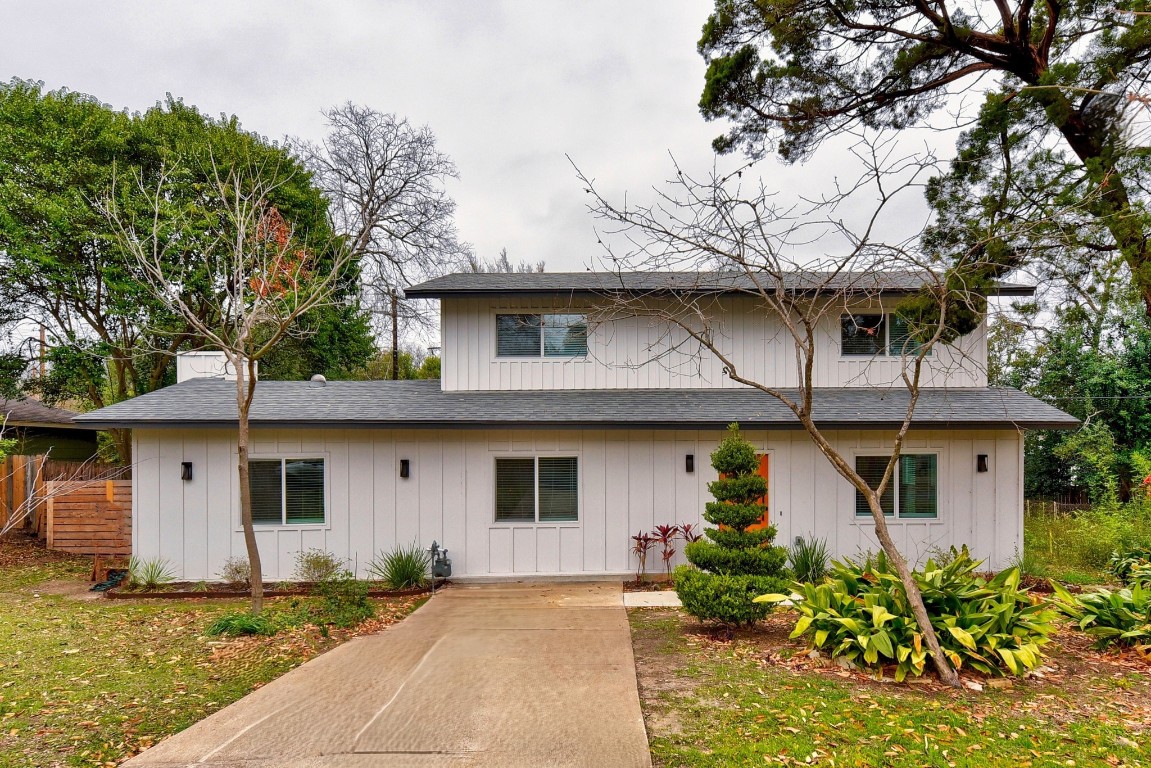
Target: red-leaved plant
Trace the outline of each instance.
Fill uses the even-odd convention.
[[[680,526],[676,525],[658,525],[653,533],[653,537],[662,545],[662,557],[667,575],[669,581],[671,576],[671,564],[676,552],[675,542],[680,533]]]
[[[634,542],[631,549],[632,553],[637,556],[638,560],[637,567],[637,583],[643,583],[646,574],[647,558],[649,550],[654,544],[656,540],[652,535],[642,531],[631,537]]]

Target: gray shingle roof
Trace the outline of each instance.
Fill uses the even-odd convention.
[[[38,401],[29,399],[6,399],[0,398],[0,423],[6,420],[7,426],[50,426],[56,428],[72,428],[76,426],[71,419],[77,413],[67,410],[48,406]]]
[[[319,387],[308,382],[260,381],[250,417],[254,426],[417,428],[545,427],[721,428],[735,420],[745,427],[800,428],[793,414],[773,397],[752,389],[571,390],[443,392],[438,381],[335,381]],[[217,379],[195,379],[76,417],[76,423],[96,427],[224,426],[236,422],[235,384]],[[1078,423],[1074,418],[1041,401],[1013,389],[977,389],[923,390],[913,423],[920,428],[981,428],[1015,426],[1023,428],[1074,428]],[[909,394],[903,389],[827,388],[814,393],[816,422],[827,428],[885,427],[901,423]]]
[[[416,298],[427,298],[512,293],[544,294],[633,293],[710,293],[755,290],[755,282],[744,272],[647,272],[502,273],[459,273],[436,278],[407,289],[404,295]],[[924,286],[926,271],[889,271],[884,272],[845,272],[833,275],[815,272],[794,272],[784,278],[789,289],[824,293],[847,290],[863,293],[910,294]],[[1000,283],[996,294],[1007,296],[1029,296],[1034,294],[1034,287],[1009,283]]]

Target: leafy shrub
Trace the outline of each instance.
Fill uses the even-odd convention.
[[[273,635],[279,630],[274,621],[264,614],[238,613],[222,615],[207,628],[206,633],[210,636]]]
[[[944,568],[929,559],[923,570],[913,572],[944,653],[956,669],[967,666],[990,676],[1007,672],[1019,675],[1039,665],[1049,635],[1054,629],[1055,613],[1020,587],[1020,575],[1014,568],[1002,572],[989,581],[975,572],[982,562],[972,560],[965,547]],[[851,561],[835,562],[827,581],[821,584],[801,584],[795,606],[800,615],[791,637],[809,636],[813,647],[863,666],[877,668],[889,663],[896,665],[895,676],[898,681],[923,674],[929,655],[911,611],[902,582],[882,553],[861,563]],[[757,599],[766,602],[782,602],[786,595],[770,594]]]
[[[810,538],[798,537],[795,542],[788,550],[788,557],[791,569],[799,582],[819,583],[827,576],[830,557],[828,546],[824,538]]]
[[[680,566],[675,569],[675,590],[684,608],[691,615],[730,625],[747,625],[763,619],[772,611],[772,605],[765,603],[757,603],[753,599],[766,592],[774,592],[788,588],[789,582],[786,578],[767,576],[711,574],[689,566]]]
[[[429,553],[414,542],[406,546],[400,545],[386,553],[380,553],[370,561],[367,567],[370,574],[376,578],[381,580],[389,587],[395,589],[405,589],[425,586],[428,580],[427,576],[431,561]]]
[[[318,582],[312,593],[320,600],[314,615],[316,623],[333,625],[343,628],[354,626],[375,615],[375,610],[367,595],[369,588],[368,583],[357,580],[351,572],[346,570]]]
[[[344,563],[329,552],[318,548],[311,548],[296,553],[295,563],[294,578],[299,581],[314,582],[322,582],[340,575],[344,569]]]
[[[154,590],[175,580],[175,575],[168,560],[160,558],[155,558],[147,560],[141,560],[133,555],[129,561],[129,572],[131,583],[146,590]]]
[[[246,589],[251,585],[251,568],[247,559],[243,557],[228,557],[217,574],[220,579],[233,588]]]
[[[1060,611],[1075,621],[1080,629],[1095,637],[1097,647],[1105,647],[1112,644],[1135,647],[1145,653],[1151,652],[1151,584],[1136,583],[1133,587],[1113,591],[1102,589],[1079,595],[1072,595],[1060,584],[1053,582],[1055,596],[1053,603]]]
[[[709,491],[716,500],[705,505],[704,519],[717,527],[705,529],[706,539],[693,540],[683,548],[687,559],[696,568],[682,567],[675,569],[676,591],[687,612],[701,620],[712,620],[727,624],[749,624],[764,617],[772,606],[751,601],[764,588],[772,589],[787,583],[791,573],[785,567],[787,552],[784,548],[771,546],[777,531],[771,526],[752,532],[746,529],[762,520],[766,507],[759,501],[767,492],[766,480],[755,472],[760,464],[754,447],[742,437],[736,424],[731,424],[727,435],[711,455],[711,464],[721,478],[708,484]]]
[[[1133,583],[1133,571],[1139,570],[1151,563],[1151,547],[1133,549],[1121,552],[1117,551],[1113,553],[1107,565],[1106,571],[1122,583],[1127,584]]]

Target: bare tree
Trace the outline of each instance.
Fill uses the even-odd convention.
[[[978,263],[944,272],[914,250],[915,234],[898,243],[880,243],[876,237],[881,215],[901,192],[915,187],[934,164],[934,158],[890,160],[889,146],[871,145],[859,155],[869,166],[862,180],[829,198],[786,206],[759,182],[741,186],[744,169],[698,181],[677,167],[675,176],[657,191],[654,205],[617,204],[605,198],[586,174],[576,170],[591,199],[589,211],[606,226],[600,233],[609,268],[621,275],[629,271],[683,270],[671,289],[649,293],[608,290],[588,322],[601,323],[624,317],[647,317],[668,330],[660,352],[669,366],[677,354],[714,355],[730,379],[776,398],[790,410],[823,456],[865,498],[874,521],[875,535],[899,575],[926,646],[942,681],[958,686],[958,675],[942,650],[908,563],[893,541],[882,509],[882,498],[893,478],[920,396],[926,360],[941,343],[955,340],[957,318],[986,309],[979,286],[965,284],[961,276],[979,274]],[[891,433],[891,451],[880,483],[872,488],[819,424],[814,372],[819,346],[828,342],[828,328],[839,328],[842,315],[880,308],[893,283],[919,287],[909,333],[898,349],[901,366],[898,382],[909,395],[901,425]],[[751,301],[757,309],[778,319],[795,352],[792,382],[758,381],[742,370],[721,324],[734,294]],[[859,227],[849,227],[837,211],[856,193],[866,193],[875,205]],[[839,254],[815,258],[796,256],[827,236],[838,239]]]
[[[506,248],[501,248],[499,255],[492,261],[485,261],[473,254],[469,254],[465,264],[466,270],[475,273],[541,273],[545,271],[545,262],[541,260],[533,262],[520,261],[512,264]]]
[[[451,158],[437,149],[435,136],[428,126],[414,126],[406,119],[349,102],[325,111],[330,133],[320,144],[297,142],[305,163],[328,199],[332,229],[347,240],[350,253],[362,264],[364,300],[376,319],[377,329],[398,323],[432,328],[435,321],[423,303],[399,302],[393,314],[393,304],[407,286],[461,267],[470,255],[470,247],[459,239],[454,222],[455,204],[445,188],[448,181],[459,177]],[[393,337],[400,335],[398,329],[391,328]]]
[[[342,243],[308,247],[306,233],[296,232],[268,200],[280,182],[254,168],[213,166],[213,183],[204,193],[219,217],[216,238],[196,244],[195,260],[172,257],[188,247],[181,239],[179,212],[168,210],[167,175],[162,174],[156,184],[147,191],[150,205],[145,218],[119,211],[113,198],[106,200],[102,208],[127,252],[135,259],[155,296],[210,344],[220,348],[234,372],[238,420],[237,461],[243,531],[251,573],[251,602],[253,614],[262,611],[263,587],[260,557],[254,532],[249,477],[249,414],[257,387],[256,364],[286,336],[307,334],[300,318],[309,311],[332,303],[334,294],[352,260],[349,249]],[[195,270],[206,271],[210,281],[194,294],[188,294],[186,282]],[[217,325],[201,320],[204,303],[213,305],[210,316],[219,318]]]

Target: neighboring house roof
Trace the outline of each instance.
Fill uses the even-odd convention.
[[[747,428],[801,428],[795,416],[776,399],[755,389],[647,389],[611,390],[442,391],[438,380],[421,381],[334,381],[323,385],[296,381],[260,381],[250,415],[251,425],[268,427],[413,428],[555,427],[576,428],[721,428],[734,421]],[[1040,400],[1010,388],[922,389],[913,424],[918,428],[1075,428],[1079,421]],[[195,379],[75,417],[76,423],[94,427],[202,427],[231,425],[236,423],[235,383],[216,379]],[[889,427],[901,424],[909,397],[905,389],[826,388],[814,392],[814,410],[817,423],[824,428]]]
[[[756,282],[745,272],[588,272],[565,273],[460,273],[443,276],[406,289],[405,296],[416,298],[460,297],[493,294],[582,294],[643,293],[703,294],[756,291]],[[909,295],[918,291],[926,284],[929,273],[925,271],[888,271],[884,272],[843,272],[835,274],[816,272],[795,272],[785,275],[784,280],[787,290],[816,293],[837,293],[841,291],[863,294]],[[1002,296],[1032,296],[1035,287],[1010,283],[998,283],[994,294]]]
[[[29,399],[0,399],[0,421],[11,427],[36,427],[70,429],[78,428],[76,424],[72,421],[77,412],[48,406],[38,401]]]

